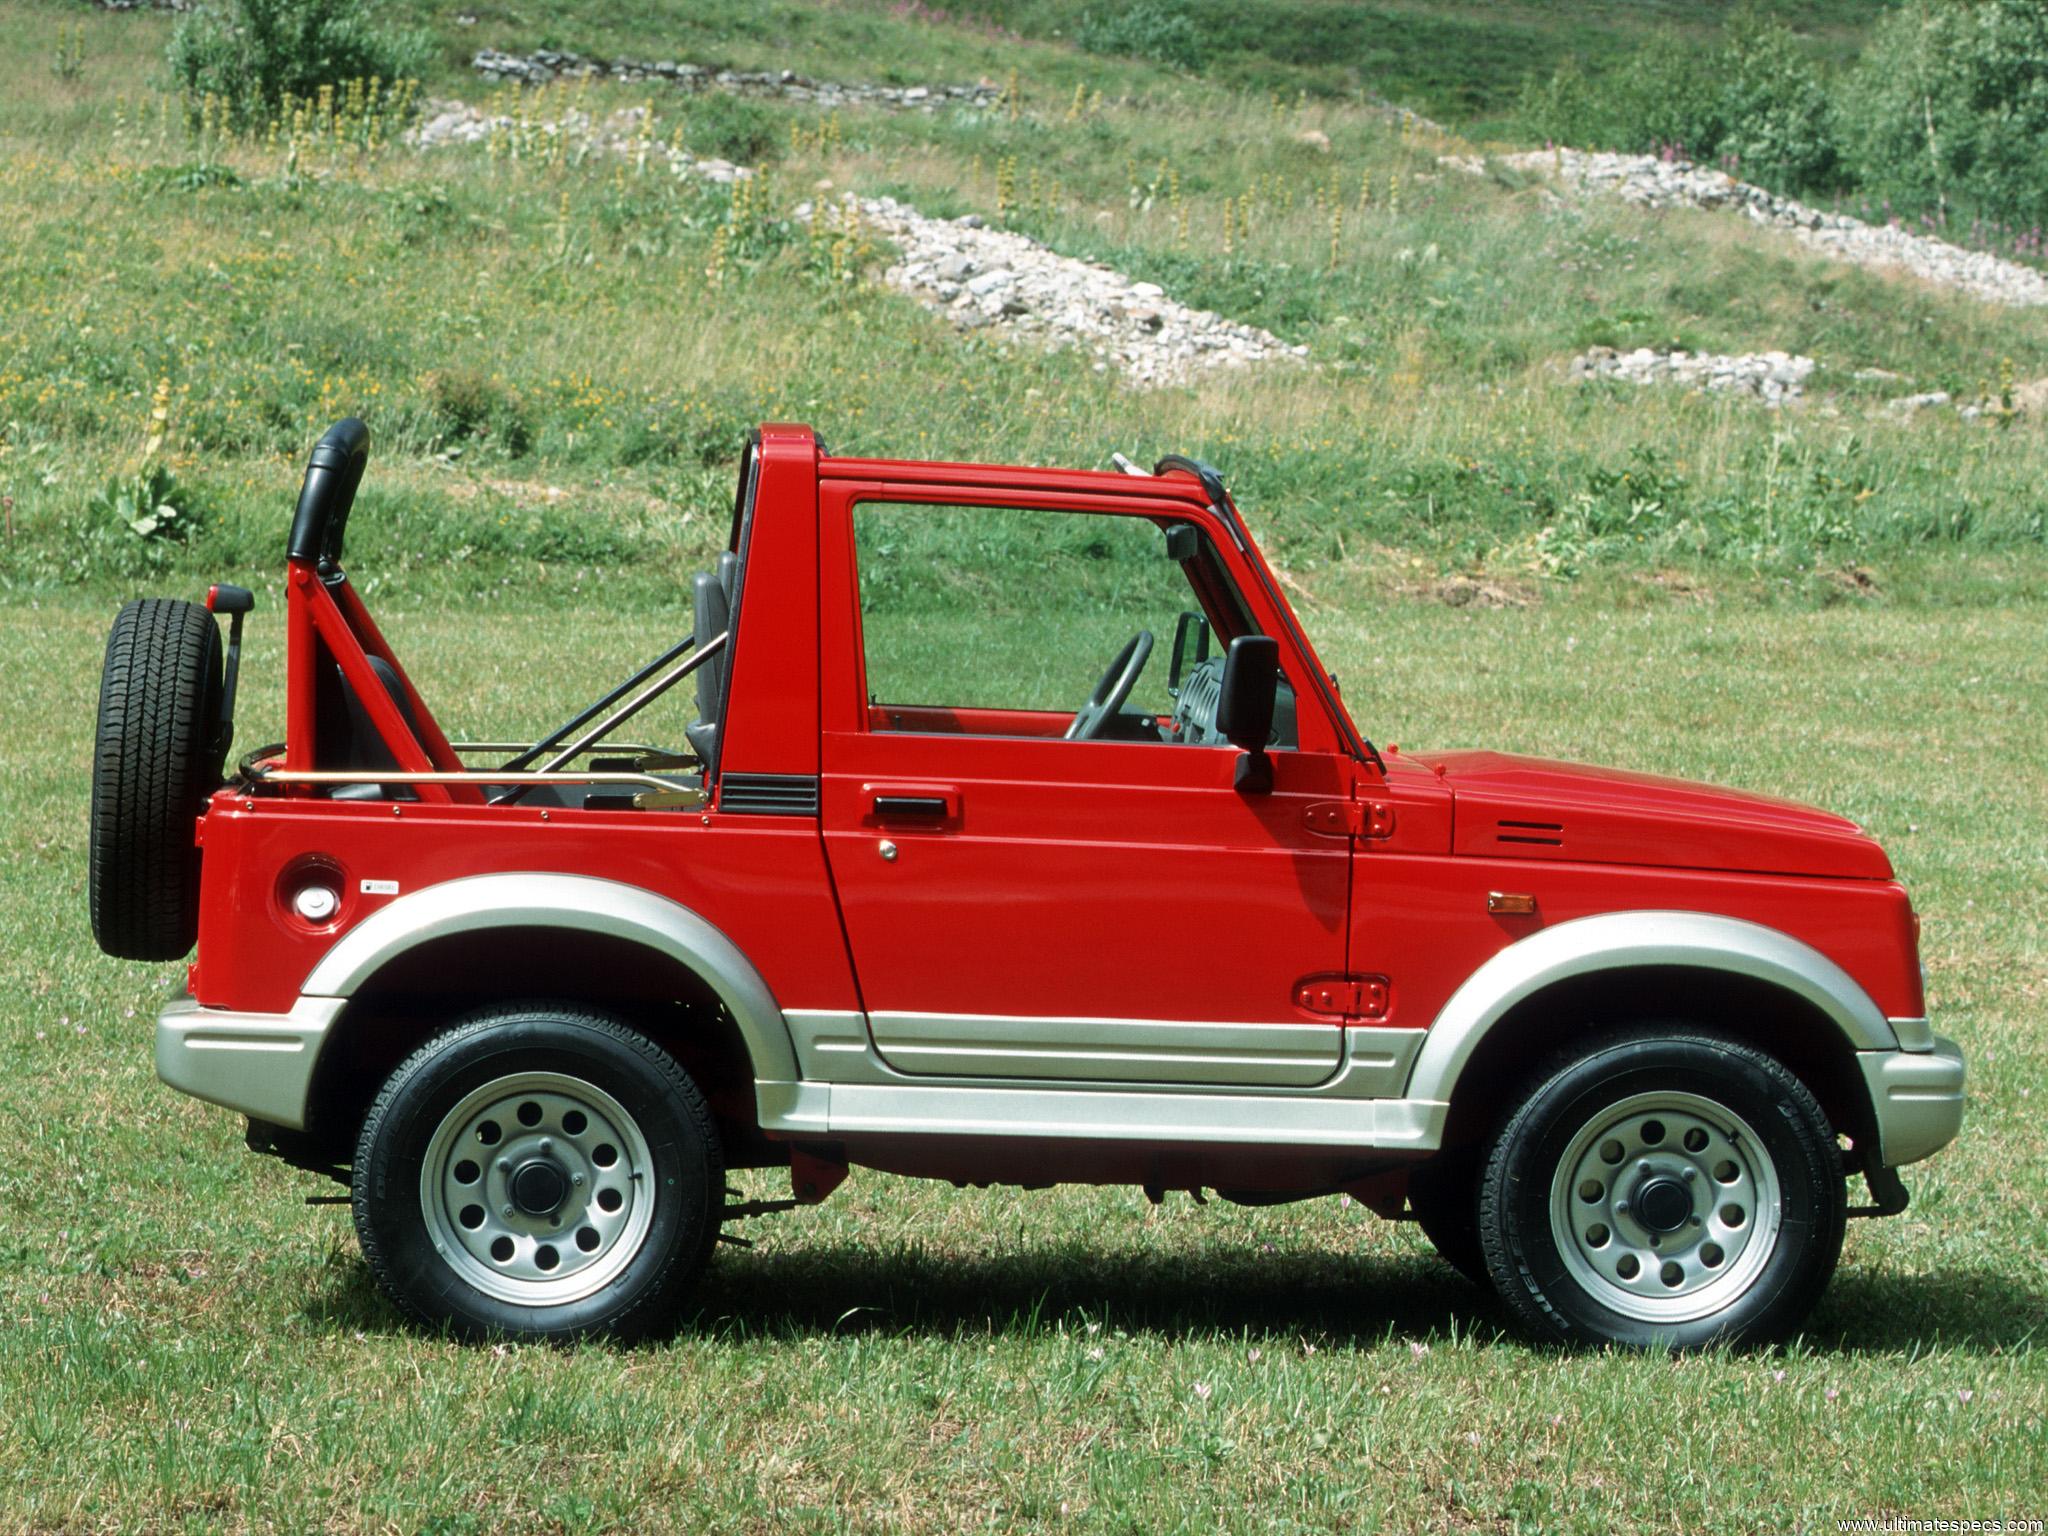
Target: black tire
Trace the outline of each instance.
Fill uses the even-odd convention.
[[[226,743],[217,737],[223,650],[216,622],[204,607],[176,599],[147,599],[129,602],[115,619],[104,658],[94,750],[89,841],[89,904],[94,937],[104,951],[119,958],[154,961],[180,959],[191,950],[197,935],[200,853],[194,845],[194,823],[206,796],[219,786]]]
[[[470,1339],[499,1335],[558,1341],[591,1337],[636,1338],[671,1326],[681,1300],[700,1273],[717,1238],[725,1193],[722,1150],[711,1112],[695,1084],[667,1052],[617,1019],[570,1005],[530,1004],[484,1009],[425,1044],[398,1067],[378,1094],[360,1131],[352,1176],[352,1208],[362,1251],[379,1286],[416,1322]],[[617,1252],[592,1245],[590,1276],[604,1278],[584,1295],[544,1296],[542,1286],[574,1287],[572,1248],[605,1195],[595,1160],[613,1139],[614,1184],[633,1202],[652,1190],[640,1236]],[[499,1262],[471,1249],[444,1219],[438,1244],[426,1181],[430,1157],[442,1181],[458,1177],[469,1162],[480,1197],[493,1200],[456,1213],[465,1228],[471,1209],[479,1213],[478,1240],[497,1232],[520,1256]],[[485,1104],[482,1114],[496,1124],[491,1095],[510,1082],[506,1103],[532,1093],[542,1114],[529,1124],[509,1123],[497,1154],[472,1147],[464,1105]],[[513,1207],[513,1176],[542,1160],[555,1162],[566,1203],[562,1222]],[[590,1113],[582,1129],[563,1119],[544,1090],[526,1086],[540,1081],[577,1084],[560,1102],[580,1104]],[[561,1278],[540,1275],[525,1255],[560,1250]],[[624,1113],[631,1125],[605,1129],[613,1108]],[[492,1270],[493,1263],[524,1265],[528,1275]],[[574,1141],[601,1136],[595,1148]],[[643,1220],[630,1203],[625,1216]]]
[[[1842,1246],[1846,1213],[1845,1179],[1835,1136],[1815,1098],[1784,1065],[1751,1046],[1679,1025],[1616,1035],[1557,1061],[1491,1142],[1479,1191],[1479,1238],[1492,1282],[1517,1320],[1538,1338],[1564,1343],[1675,1349],[1767,1343],[1799,1328],[1834,1272]]]
[[[1472,1150],[1461,1148],[1439,1153],[1412,1171],[1408,1188],[1408,1203],[1422,1231],[1440,1257],[1477,1286],[1492,1287],[1478,1235],[1478,1158]]]

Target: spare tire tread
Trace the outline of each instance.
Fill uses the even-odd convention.
[[[193,840],[193,822],[206,796],[219,782],[221,752],[213,720],[221,684],[221,645],[213,616],[199,605],[177,599],[142,599],[128,603],[116,618],[106,649],[95,741],[90,834],[89,895],[93,932],[103,950],[118,957],[145,960],[181,959],[196,940],[199,856]]]

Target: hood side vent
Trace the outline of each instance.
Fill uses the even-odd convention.
[[[1554,847],[1563,847],[1563,824],[1559,822],[1503,819],[1497,822],[1497,839],[1500,843]]]

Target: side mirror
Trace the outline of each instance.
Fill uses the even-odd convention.
[[[1216,719],[1218,730],[1244,754],[1237,764],[1235,783],[1239,792],[1262,793],[1272,790],[1272,764],[1265,750],[1271,738],[1276,700],[1279,669],[1278,641],[1267,635],[1242,635],[1230,641],[1221,680]]]
[[[1168,682],[1169,691],[1177,697],[1185,666],[1190,661],[1197,664],[1207,659],[1210,653],[1210,626],[1205,616],[1194,611],[1184,611],[1178,616],[1172,651]],[[1189,644],[1192,635],[1194,643],[1191,654]]]

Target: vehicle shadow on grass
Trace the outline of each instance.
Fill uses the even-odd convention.
[[[1335,1348],[1458,1335],[1489,1342],[1509,1336],[1507,1315],[1496,1299],[1429,1255],[1357,1256],[1308,1253],[1237,1256],[1122,1254],[1071,1246],[987,1259],[829,1243],[770,1253],[721,1253],[686,1305],[680,1335],[782,1338],[862,1335],[1015,1336],[1087,1323],[1161,1339],[1291,1338]],[[2006,1272],[1980,1267],[1917,1276],[1845,1270],[1837,1274],[1803,1337],[1803,1347],[1820,1353],[1909,1354],[1935,1348],[1982,1354],[2021,1348],[2042,1331],[2048,1293]],[[405,1322],[376,1289],[360,1259],[330,1265],[303,1311],[317,1331],[400,1332]]]
[[[1132,1255],[1068,1246],[986,1259],[826,1242],[759,1254],[721,1250],[684,1307],[679,1332],[683,1336],[789,1337],[915,1334],[1019,1336],[1063,1324],[1071,1330],[1085,1322],[1160,1338],[1291,1336],[1328,1346],[1471,1332],[1488,1339],[1506,1328],[1506,1316],[1491,1297],[1430,1256],[1366,1257],[1305,1253],[1237,1257]],[[377,1290],[365,1264],[353,1255],[332,1263],[316,1281],[302,1311],[316,1332],[400,1332],[405,1320]]]

